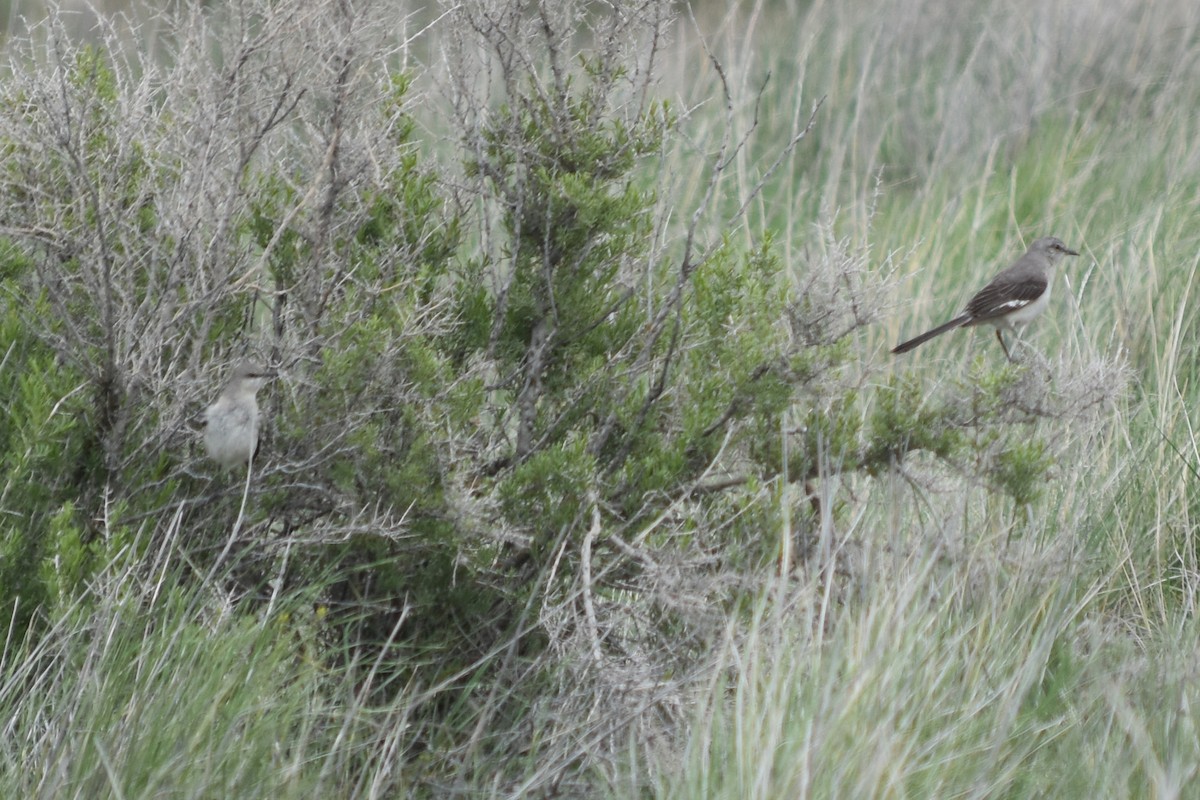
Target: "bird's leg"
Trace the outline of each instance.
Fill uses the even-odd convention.
[[[1000,329],[996,327],[995,332],[997,338],[1005,352],[1006,356],[1010,362],[1013,362],[1013,359],[1010,353],[1002,336]]]

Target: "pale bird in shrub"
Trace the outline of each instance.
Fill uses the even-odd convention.
[[[259,428],[259,411],[256,396],[258,391],[275,373],[248,359],[238,364],[217,400],[205,410],[204,444],[207,454],[225,470],[249,463],[257,448]]]
[[[898,345],[891,352],[895,354],[904,353],[949,330],[983,324],[992,325],[1007,357],[1012,359],[1001,332],[1005,330],[1015,334],[1017,326],[1027,323],[1041,314],[1048,305],[1056,265],[1065,256],[1078,256],[1078,252],[1069,248],[1058,238],[1051,236],[1035,240],[1024,255],[1013,264],[1001,272],[969,301],[962,313],[950,321]]]

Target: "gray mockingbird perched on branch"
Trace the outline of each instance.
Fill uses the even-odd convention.
[[[1051,236],[1035,240],[1024,255],[994,278],[969,301],[961,314],[949,321],[893,348],[892,354],[904,353],[949,330],[983,324],[992,325],[1007,357],[1013,360],[1000,331],[1016,332],[1016,326],[1027,323],[1041,314],[1048,304],[1056,265],[1062,257],[1080,255],[1077,251],[1070,249],[1058,238]]]
[[[206,409],[204,441],[207,454],[223,468],[228,469],[249,463],[257,448],[259,410],[255,394],[269,378],[274,377],[276,373],[266,369],[256,362],[247,360],[240,363],[235,367],[229,380],[217,400]]]

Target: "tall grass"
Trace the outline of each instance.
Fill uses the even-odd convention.
[[[948,335],[894,362],[885,348],[956,313],[972,292],[1040,235],[1056,234],[1084,252],[1060,277],[1050,311],[1024,339],[1056,364],[1053,381],[1071,380],[1102,359],[1123,361],[1133,382],[1101,426],[1062,424],[1063,450],[1042,502],[1027,508],[1009,507],[925,464],[909,464],[880,480],[849,481],[827,491],[850,511],[829,526],[835,564],[770,589],[750,618],[735,620],[680,756],[633,758],[634,770],[656,770],[662,797],[1184,797],[1200,790],[1195,681],[1197,564],[1194,528],[1198,477],[1195,283],[1200,251],[1200,141],[1195,110],[1200,99],[1200,9],[1189,3],[950,3],[902,0],[880,3],[746,3],[706,30],[734,83],[749,85],[773,75],[762,99],[761,136],[775,142],[818,96],[826,96],[813,137],[760,201],[761,219],[790,232],[796,248],[807,247],[812,222],[826,214],[845,235],[869,239],[880,264],[898,275],[893,315],[861,344],[868,368],[918,373],[931,396],[948,391],[982,359],[997,358],[989,332]],[[743,182],[754,180],[754,160],[748,159]]]
[[[156,557],[112,564],[85,604],[47,621],[36,641],[7,641],[0,665],[0,797],[392,797],[416,790],[501,797],[552,787],[579,765],[561,754],[575,751],[614,796],[709,797],[1187,797],[1198,792],[1195,602],[1200,570],[1194,539],[1200,455],[1192,418],[1200,404],[1194,286],[1200,259],[1200,7],[1188,0],[1155,3],[915,0],[762,2],[699,4],[681,14],[659,87],[677,103],[686,137],[666,158],[662,189],[690,209],[706,180],[691,167],[726,123],[747,139],[720,185],[721,207],[730,217],[751,196],[751,212],[734,232],[712,225],[703,235],[757,241],[769,227],[793,266],[827,234],[864,247],[893,294],[891,316],[859,339],[864,391],[894,372],[916,372],[930,396],[952,391],[980,365],[1001,357],[989,333],[957,332],[893,361],[889,345],[953,314],[976,288],[1038,236],[1054,233],[1084,253],[1060,277],[1050,311],[1024,336],[1052,382],[1130,381],[1111,414],[1053,423],[1059,461],[1037,504],[1018,507],[920,457],[886,475],[830,478],[821,483],[820,556],[789,574],[765,579],[758,602],[728,611],[725,643],[698,676],[650,676],[687,698],[683,709],[648,708],[619,744],[592,719],[532,706],[520,724],[530,743],[525,762],[488,765],[472,750],[428,757],[468,765],[469,779],[421,774],[424,749],[457,739],[413,722],[413,709],[436,702],[436,688],[407,687],[376,703],[371,666],[308,656],[327,642],[315,586],[280,595],[259,618],[231,613],[218,587],[188,580],[177,537],[164,540]],[[444,708],[445,723],[487,738],[486,706]],[[762,492],[781,527],[762,534],[788,541],[795,492]],[[822,99],[813,127],[774,173],[767,170]],[[586,761],[601,741],[621,758]],[[726,78],[728,112],[711,52]],[[665,734],[661,719],[689,721]]]
[[[31,643],[8,641],[0,671],[0,715],[7,721],[0,753],[0,793],[7,797],[243,797],[276,794],[285,797],[308,797],[348,776],[328,743],[346,716],[329,704],[324,675],[304,653],[315,646],[319,627],[312,607],[297,596],[278,598],[277,613],[255,619],[236,614],[222,602],[219,587],[182,588],[187,563],[174,536],[148,562],[133,558],[111,565],[86,598],[46,624]],[[354,759],[352,746],[342,752]]]

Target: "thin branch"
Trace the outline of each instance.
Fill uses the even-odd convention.
[[[776,159],[764,173],[749,193],[741,206],[727,221],[727,225],[732,224],[743,216],[751,203],[761,192],[766,183],[774,173],[792,153],[801,140],[805,138],[814,126],[817,115],[827,96],[822,96],[814,105],[805,127],[791,138],[788,143],[779,153]],[[755,116],[757,120],[757,103]]]

